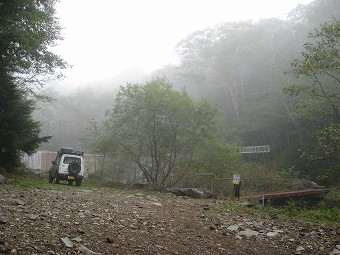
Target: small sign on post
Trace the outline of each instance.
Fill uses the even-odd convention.
[[[233,184],[239,184],[240,182],[240,175],[238,174],[234,174],[233,177]]]
[[[239,199],[240,197],[240,191],[241,183],[241,179],[239,174],[235,174],[233,175],[233,179],[232,183],[234,184],[233,186],[232,199],[236,198]]]

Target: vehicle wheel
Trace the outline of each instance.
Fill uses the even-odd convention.
[[[69,173],[73,175],[77,175],[81,170],[81,167],[79,163],[73,161],[73,162],[70,163],[68,167],[68,169]]]
[[[81,186],[81,182],[83,182],[81,180],[77,180],[76,182],[76,186]]]
[[[68,184],[71,185],[73,185],[73,180],[68,180]]]

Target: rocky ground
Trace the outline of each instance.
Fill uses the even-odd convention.
[[[122,191],[98,190],[93,191],[70,187],[61,190],[34,189],[21,190],[17,189],[1,189],[0,204],[0,254],[137,254],[276,254],[329,254],[336,253],[340,243],[340,226],[309,225],[293,221],[284,221],[273,217],[257,216],[244,213],[237,213],[231,210],[223,213],[217,211],[215,205],[221,201],[213,200],[193,199],[182,197],[177,197],[171,194],[150,194],[146,192],[129,193]]]

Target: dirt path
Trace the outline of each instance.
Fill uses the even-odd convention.
[[[141,192],[132,194],[121,191],[114,191],[102,190],[93,191],[74,188],[68,188],[64,190],[7,190],[1,189],[0,206],[0,254],[135,254],[276,254],[329,254],[339,242],[340,230],[339,226],[315,226],[299,224],[295,222],[283,221],[269,217],[262,217],[246,214],[238,215],[232,211],[221,213],[215,210],[214,206],[219,201],[191,199],[180,197],[176,197],[170,194],[150,195]]]

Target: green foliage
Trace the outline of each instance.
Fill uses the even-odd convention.
[[[299,82],[283,89],[285,93],[292,97],[296,97],[298,101],[297,108],[307,121],[313,124],[311,131],[314,132],[310,144],[304,148],[302,156],[310,161],[328,160],[326,164],[317,161],[317,164],[323,168],[323,175],[314,171],[313,175],[318,178],[329,184],[334,184],[339,182],[339,164],[340,156],[339,152],[340,144],[339,135],[340,111],[340,50],[340,20],[333,19],[332,21],[324,23],[312,33],[309,34],[309,42],[304,44],[304,50],[301,55],[301,59],[295,59],[292,63],[292,70]]]
[[[325,105],[329,108],[319,112],[314,111],[314,115],[317,112],[319,117],[328,115],[331,121],[340,122],[340,117],[339,113],[340,105],[340,100],[339,96],[340,92],[340,75],[339,71],[340,65],[340,44],[339,40],[340,36],[340,21],[334,19],[333,21],[322,24],[319,29],[316,29],[314,33],[310,33],[309,38],[311,41],[304,44],[304,50],[302,53],[302,58],[292,61],[292,71],[296,76],[296,77],[301,79],[302,83],[296,84],[285,88],[284,92],[291,96],[297,96],[303,94],[307,96],[304,99],[310,100],[315,103],[318,103],[319,107]]]
[[[332,157],[335,158],[340,159],[340,124],[331,124],[331,125],[320,130],[314,133],[314,139],[313,150],[306,152],[305,153],[309,160],[315,160],[324,159]]]
[[[34,100],[26,99],[24,93],[13,85],[12,80],[4,73],[0,78],[1,85],[0,92],[0,136],[1,140],[0,147],[0,168],[10,169],[20,164],[20,158],[22,151],[28,154],[33,153],[40,143],[47,141],[50,137],[39,137],[40,129],[39,130],[40,123],[32,119],[31,114],[34,108]]]
[[[299,150],[311,142],[313,132],[325,127],[335,119],[334,110],[338,107],[329,107],[329,102],[336,99],[334,92],[340,90],[332,77],[324,74],[318,76],[320,82],[326,82],[334,85],[332,91],[330,86],[326,89],[327,97],[316,97],[318,101],[308,99],[306,95],[301,95],[293,100],[282,95],[282,88],[291,83],[293,78],[282,74],[289,69],[292,59],[299,58],[300,52],[307,49],[308,64],[314,68],[332,68],[331,76],[340,69],[336,67],[339,55],[338,51],[339,47],[334,47],[340,40],[333,40],[327,35],[333,33],[335,39],[337,35],[336,25],[340,16],[340,7],[331,0],[317,0],[306,5],[300,6],[291,12],[288,20],[272,19],[262,20],[258,22],[231,22],[218,24],[214,27],[193,33],[177,44],[177,50],[181,58],[181,64],[177,69],[177,76],[173,74],[175,68],[169,72],[173,78],[175,87],[185,87],[189,94],[196,98],[205,97],[215,105],[220,107],[229,126],[237,130],[237,134],[240,139],[239,146],[245,146],[270,144],[271,152],[267,160],[275,161],[280,160],[286,169],[290,169],[305,174],[312,174],[315,179],[320,172],[313,169],[320,169],[321,165],[313,164],[304,158],[300,158]],[[309,42],[303,46],[310,31],[326,21],[331,21],[326,24],[325,32],[319,31],[309,38]],[[302,75],[298,83],[306,81],[304,85],[318,85],[317,80],[308,79],[306,75]],[[314,54],[308,55],[308,51],[320,51],[320,62],[313,61]],[[297,100],[304,114],[294,111],[294,104]],[[310,93],[315,93],[321,90],[318,86],[314,86]],[[334,169],[333,165],[327,165],[328,170]],[[319,44],[317,38],[322,38]],[[297,68],[299,63],[295,62]]]
[[[157,78],[143,85],[137,84],[129,84],[125,87],[121,87],[116,99],[116,104],[112,111],[107,116],[106,126],[108,134],[106,139],[109,143],[113,142],[114,147],[118,146],[125,154],[124,158],[137,165],[149,183],[157,185],[163,186],[170,173],[177,167],[177,162],[193,155],[204,140],[209,138],[214,132],[215,122],[216,108],[211,106],[206,100],[195,101],[190,98],[185,91],[174,91],[171,84],[167,80]],[[103,146],[109,148],[111,145]]]
[[[236,145],[229,144],[225,141],[219,140],[215,139],[211,139],[202,144],[202,148],[196,157],[195,169],[199,169],[204,172],[213,173],[216,177],[220,177],[231,176],[237,167],[239,162],[239,154]]]
[[[184,88],[192,98],[205,98],[222,110],[224,119],[230,129],[235,130],[234,137],[225,143],[225,136],[211,138],[195,150],[183,147],[182,154],[188,156],[176,159],[178,166],[173,172],[187,171],[190,167],[199,173],[215,172],[229,175],[234,167],[233,158],[222,150],[231,152],[229,142],[238,139],[235,143],[241,146],[271,144],[271,153],[261,161],[280,160],[280,166],[293,174],[311,175],[313,180],[332,180],[326,184],[337,183],[334,173],[339,172],[336,149],[336,132],[329,127],[336,125],[334,111],[328,102],[335,102],[334,94],[339,88],[327,73],[320,74],[315,68],[336,70],[337,50],[332,48],[337,42],[329,37],[340,16],[340,6],[332,0],[317,0],[306,5],[300,6],[290,13],[289,20],[267,19],[256,22],[249,21],[219,24],[212,28],[194,32],[177,45],[177,50],[181,59],[181,66],[167,66],[157,72],[158,76],[165,74],[173,83],[176,89]],[[89,127],[88,123],[93,119],[99,123],[106,105],[102,105],[103,101],[111,102],[111,108],[114,100],[85,89],[65,96],[57,96],[54,106],[43,106],[38,117],[43,123],[43,135],[54,135],[50,144],[44,146],[43,149],[53,149],[53,144],[64,144],[68,142],[74,146],[79,146],[79,137],[83,142],[89,138],[85,130]],[[107,154],[104,165],[104,175],[119,181],[130,179],[137,180],[141,171],[135,167],[134,157],[122,150],[114,135],[104,137],[100,145],[103,153]],[[299,59],[301,50],[320,81],[324,82],[328,98],[316,95],[320,90],[318,83],[305,75],[308,67],[301,62],[295,62],[297,68],[302,68],[302,72],[296,85],[291,91],[293,96],[306,86],[313,85],[313,90],[309,90],[311,99],[305,94],[301,94],[291,100],[282,94],[282,88],[291,82],[293,78],[283,74],[289,67],[292,59]],[[333,21],[327,23],[324,33],[320,29],[312,35],[304,48],[308,32],[326,21],[330,21],[333,16]],[[310,161],[300,155],[301,148],[305,148],[310,144],[307,157],[325,158],[325,160]],[[134,96],[130,105],[147,103],[150,98]],[[324,128],[328,134],[325,139],[320,136],[312,141],[313,133]],[[294,102],[299,104],[301,111],[294,111]],[[139,109],[130,109],[133,116],[138,115]],[[150,105],[149,109],[162,105],[158,102]],[[136,118],[132,122],[144,123],[144,119]],[[154,92],[154,96],[165,102],[159,94]],[[320,53],[321,58],[316,56],[312,51]],[[130,91],[125,92],[133,95],[132,85]],[[148,117],[143,111],[141,117]],[[127,114],[126,123],[130,120]],[[258,159],[250,157],[250,161]],[[141,137],[144,142],[147,137]],[[140,129],[147,127],[143,124]]]
[[[0,185],[0,188],[14,188],[12,187],[21,188],[42,188],[40,189],[49,188],[53,188],[52,184],[48,183],[48,181],[43,179],[36,174],[32,172],[26,170],[24,167],[20,166],[15,168],[9,169],[9,171],[4,172],[0,173],[5,176],[5,183],[2,185]]]
[[[237,146],[234,140],[234,134],[229,130],[221,122],[215,127],[216,133],[208,139],[204,140],[198,148],[196,149],[195,154],[191,155],[190,160],[181,160],[179,169],[172,178],[173,183],[172,185],[184,187],[205,187],[210,189],[215,185],[214,189],[219,189],[219,186],[215,178],[223,178],[232,176],[236,169],[238,168],[240,160]]]
[[[45,178],[42,177],[41,173],[36,173],[32,171],[28,170],[22,166],[10,169],[9,171],[4,171],[0,173],[5,176],[5,183],[2,185],[0,185],[0,189],[3,188],[23,188],[46,189],[57,189],[61,190],[66,189],[79,189],[79,187],[67,185],[57,184],[53,183],[49,183],[47,177]],[[81,189],[91,189],[106,188],[110,187],[109,183],[105,179],[97,178],[99,179],[87,178],[82,182]]]
[[[217,204],[215,208],[221,211],[230,210],[237,212],[247,212],[253,214],[267,215],[271,215],[276,217],[280,217],[284,219],[298,219],[310,223],[334,224],[338,224],[340,220],[340,201],[338,198],[332,206],[327,205],[327,198],[326,196],[326,200],[320,202],[316,204],[314,203],[310,203],[306,200],[296,200],[292,199],[287,201],[285,205],[281,207],[274,207],[269,204],[263,207],[262,205],[258,204],[256,206],[249,208],[237,203],[233,201],[229,201]],[[338,191],[334,191],[328,195],[334,196],[332,193],[338,194]]]
[[[288,180],[284,178],[274,178],[277,177],[284,177],[277,170],[276,172],[275,166],[269,164],[255,163],[249,163],[243,162],[238,168],[236,173],[240,174],[242,183],[241,190],[242,195],[251,194],[262,193],[266,193],[271,191],[275,192],[276,191],[282,191],[288,188]],[[231,180],[228,184],[231,186]],[[228,189],[231,190],[231,187]]]
[[[61,28],[55,15],[55,11],[54,6],[57,0],[44,0],[40,1],[30,0],[14,0],[10,1],[2,1],[0,4],[0,21],[1,27],[0,42],[0,70],[17,77],[16,85],[25,86],[30,87],[33,83],[37,82],[41,84],[43,78],[45,79],[47,75],[55,75],[55,68],[65,68],[66,64],[60,57],[50,51],[49,46],[54,46],[58,40],[62,39],[60,35]]]
[[[11,1],[1,1],[0,6],[0,22],[1,26],[0,41],[0,147],[0,167],[11,169],[19,163],[21,152],[32,153],[43,142],[47,141],[49,137],[39,137],[40,127],[39,122],[35,121],[30,117],[33,110],[34,104],[33,99],[26,99],[30,95],[34,95],[33,88],[33,84],[43,84],[43,80],[50,75],[55,75],[55,68],[65,68],[65,63],[61,58],[50,51],[49,46],[53,46],[57,40],[61,39],[60,34],[61,29],[55,16],[54,4],[57,2],[53,0],[43,0],[39,1],[31,0],[15,0]]]
[[[280,88],[285,81],[281,71],[289,62],[290,48],[293,31],[292,25],[284,21],[273,19],[271,20],[264,20],[258,23],[246,22],[220,24],[215,27],[194,33],[178,44],[177,47],[182,59],[181,71],[178,76],[184,81],[189,93],[206,97],[215,104],[220,106],[229,125],[237,130],[243,142],[247,145],[271,144],[273,148],[279,148],[286,145],[287,129],[294,125],[291,117],[287,112],[288,106],[283,97]]]
[[[311,205],[307,202],[303,202],[299,201],[289,200],[283,208],[277,209],[275,211],[284,216],[289,217],[294,217],[301,218],[309,222],[319,222],[330,223],[334,222],[335,223],[339,222],[340,218],[340,210],[339,212],[340,207],[334,207],[328,208],[324,203],[320,203],[317,205]]]
[[[326,207],[333,208],[340,208],[340,191],[338,186],[337,188],[333,188],[325,197],[325,199],[324,203]]]

